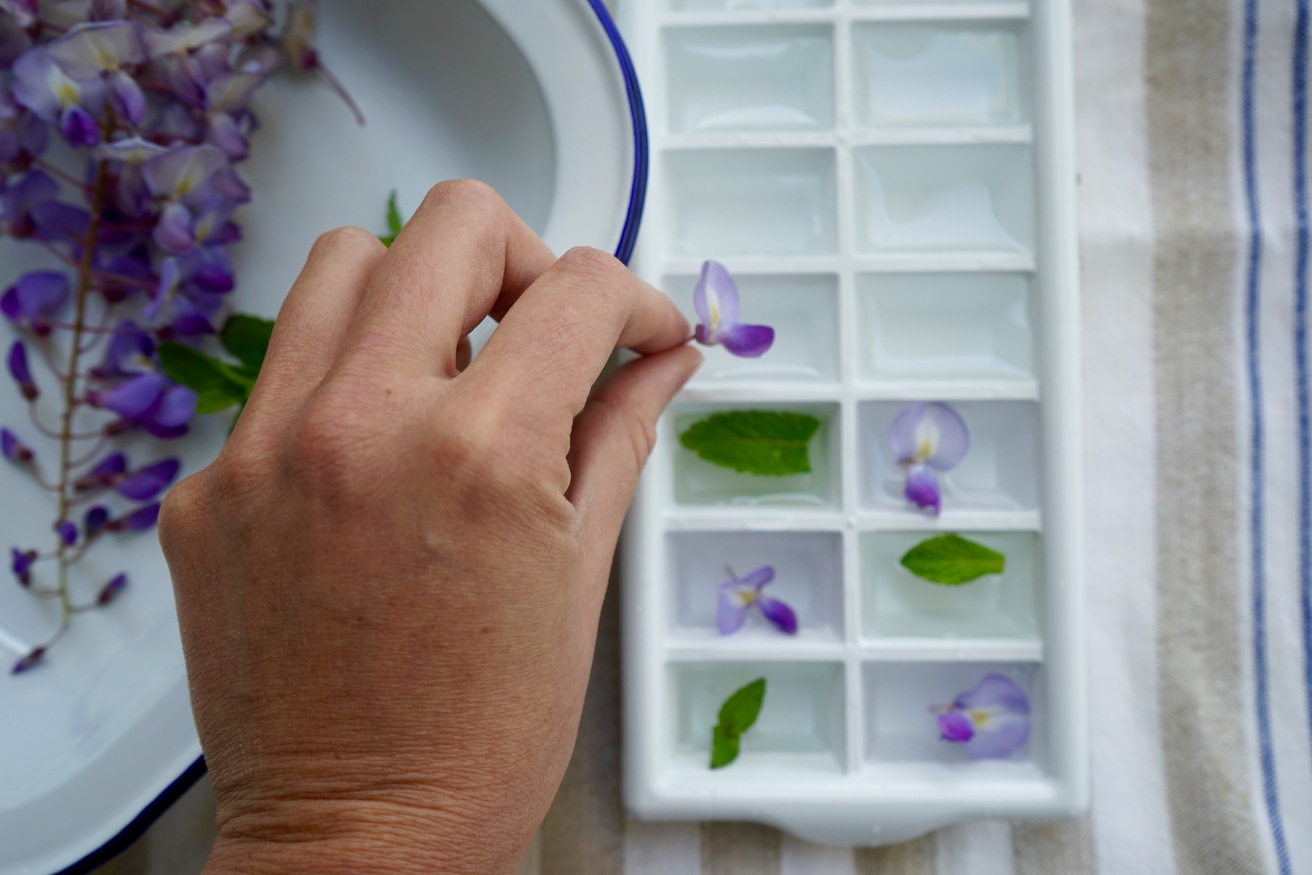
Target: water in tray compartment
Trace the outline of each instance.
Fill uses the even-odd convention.
[[[1036,639],[1036,581],[1038,577],[1038,535],[1025,532],[961,532],[961,536],[1004,555],[1004,571],[958,585],[943,585],[915,576],[899,561],[914,546],[936,535],[930,532],[865,533],[861,538],[862,633],[869,638],[912,637]]]
[[[1034,379],[1034,315],[1031,311],[1029,278],[1021,274],[947,273],[943,274],[871,274],[858,277],[862,377],[878,381],[978,379],[997,380]]]
[[[776,326],[775,343],[766,354],[758,358],[734,357],[721,346],[701,347],[705,362],[694,378],[695,383],[773,379],[779,380],[837,382],[839,378],[838,279],[833,275],[767,276],[734,273],[734,278],[740,292],[740,320],[746,323]],[[693,325],[697,318],[693,307],[693,293],[697,280],[695,276],[665,277],[662,285]]]
[[[1020,124],[1028,117],[1018,84],[1028,78],[1022,71],[1020,28],[1003,24],[979,25],[863,24],[853,27],[856,66],[855,94],[858,123],[869,127],[964,125],[990,126]]]
[[[786,148],[754,150],[679,150],[666,153],[670,235],[675,255],[720,258],[735,256],[798,256],[831,254],[837,250],[836,161],[834,151],[824,148]]]
[[[666,32],[666,44],[669,79],[670,130],[676,133],[776,129],[827,129],[833,127],[833,34],[828,26],[798,26],[792,27],[706,28],[679,28]]]
[[[938,477],[943,493],[943,517],[948,520],[955,511],[1025,511],[1038,509],[1040,449],[1037,405],[1031,402],[950,402],[969,428],[972,446],[961,465]],[[896,416],[909,405],[904,402],[874,402],[861,405],[859,420],[862,504],[869,509],[916,512],[903,495],[907,476],[892,453],[888,428]]]
[[[674,763],[678,769],[726,780],[772,780],[787,772],[828,776],[842,772],[846,761],[843,665],[835,663],[704,663],[672,665],[668,670],[674,698]],[[756,724],[742,736],[739,759],[722,770],[709,771],[710,738],[723,702],[738,689],[759,678],[765,678],[767,686],[763,705]]]
[[[1033,252],[1035,237],[1033,178],[1030,151],[1026,145],[976,145],[871,147],[854,151],[858,178],[858,246],[869,252]]]
[[[825,8],[833,6],[834,0],[670,0],[670,7],[676,11],[724,11],[770,9],[802,9]]]
[[[767,505],[790,505],[816,509],[833,509],[840,505],[838,466],[839,413],[837,405],[787,405],[771,404],[749,405],[737,403],[717,405],[704,404],[682,406],[666,420],[673,424],[667,440],[674,453],[675,501],[688,505],[725,505],[747,507]],[[732,410],[764,410],[811,415],[820,420],[820,426],[808,445],[810,473],[775,476],[744,473],[706,461],[680,443],[679,436],[695,423],[713,414]]]
[[[794,640],[841,640],[843,632],[842,538],[837,532],[790,533],[698,532],[669,535],[670,568],[674,577],[671,588],[671,635],[680,640],[759,644],[766,642],[782,648]],[[742,629],[727,638],[720,638],[717,627],[718,586],[729,578],[726,565],[739,577],[762,565],[773,566],[776,578],[763,589],[763,595],[782,600],[796,611],[799,630],[796,638],[778,631],[753,609]]]
[[[1045,760],[1045,704],[1041,674],[1037,665],[952,662],[910,664],[874,662],[864,664],[862,683],[865,695],[866,719],[865,754],[871,765],[906,763],[944,763],[944,778],[971,772],[974,777],[1033,777]],[[1025,691],[1030,703],[1030,736],[1026,744],[1003,760],[974,760],[960,744],[940,740],[936,710],[950,705],[956,696],[974,689],[985,676],[992,673],[1004,675]],[[922,770],[917,777],[928,777]]]

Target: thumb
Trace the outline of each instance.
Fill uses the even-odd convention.
[[[620,367],[600,386],[574,421],[569,458],[572,476],[567,498],[575,505],[580,521],[580,576],[589,587],[594,580],[602,588],[623,521],[643,467],[654,445],[656,421],[679,389],[690,379],[702,362],[701,352],[690,346],[682,346],[672,350],[639,358]],[[596,595],[598,605],[604,588]]]

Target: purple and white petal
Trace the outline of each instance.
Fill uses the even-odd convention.
[[[944,471],[954,468],[963,461],[970,448],[970,433],[965,421],[955,409],[944,403],[935,402],[929,404],[924,412],[923,427],[927,433],[933,432],[935,452],[925,461],[937,470]]]
[[[719,596],[717,614],[717,626],[720,635],[725,636],[730,635],[738,631],[745,622],[748,612],[752,590],[748,588],[746,600],[743,592],[736,587],[722,585],[719,590]]]
[[[927,402],[916,402],[901,410],[889,426],[889,440],[897,465],[909,465],[914,463],[916,459],[918,426],[923,417]]]
[[[731,325],[737,323],[739,311],[739,298],[736,284],[724,266],[717,262],[709,260],[704,262],[700,278],[694,290],[694,308],[700,320],[707,328],[708,334],[714,333],[721,325]]]
[[[774,580],[775,574],[774,566],[766,565],[754,569],[743,576],[721,586],[738,586],[750,589],[758,593],[762,587]]]
[[[196,241],[193,229],[193,219],[190,210],[181,203],[171,202],[164,208],[152,233],[152,238],[160,249],[172,255],[181,255],[191,252],[195,247]]]
[[[964,743],[965,749],[974,759],[1003,759],[1009,757],[1025,745],[1030,735],[1030,721],[1026,715],[1000,713],[996,715],[990,715],[984,723],[974,722],[975,735]]]
[[[765,619],[781,631],[791,635],[796,634],[798,630],[798,622],[796,614],[790,606],[780,600],[763,596],[757,599],[757,603]]]
[[[919,509],[933,516],[937,516],[941,513],[942,497],[937,478],[933,470],[924,465],[915,465],[908,471],[904,492],[906,499]]]
[[[954,701],[954,707],[963,710],[973,710],[999,708],[1010,713],[1026,715],[1030,713],[1030,701],[1023,689],[1008,677],[994,672],[983,678],[973,690],[962,694]]]
[[[198,395],[194,390],[180,386],[173,386],[165,391],[160,406],[150,417],[147,425],[155,426],[167,432],[183,427],[194,417],[198,401]]]
[[[149,189],[153,195],[171,200],[181,200],[200,194],[202,201],[209,196],[208,187],[215,175],[228,167],[229,160],[223,151],[212,145],[205,144],[198,146],[184,146],[175,148],[151,159],[143,167],[144,178]]]
[[[80,23],[48,45],[48,50],[53,60],[70,76],[76,79],[89,80],[103,72],[119,71],[122,67],[139,65],[145,59],[140,26],[133,22],[122,21]]]
[[[134,126],[140,125],[145,119],[148,107],[145,94],[136,81],[125,72],[117,71],[109,75],[109,93],[111,106]]]
[[[165,55],[179,55],[200,47],[212,41],[229,38],[233,30],[233,25],[221,17],[210,17],[195,23],[187,22],[179,22],[166,31],[147,31],[144,35],[144,44],[147,54],[153,58]]]
[[[94,152],[95,158],[118,161],[128,164],[141,164],[160,154],[169,151],[164,147],[137,136],[122,139],[109,143],[102,143]]]

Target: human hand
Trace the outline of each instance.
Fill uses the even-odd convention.
[[[173,488],[160,515],[161,540],[173,575],[195,717],[218,801],[218,837],[206,872],[513,872],[553,799],[574,744],[607,577],[623,516],[653,441],[655,419],[702,359],[686,342],[690,327],[669,301],[601,252],[575,249],[559,260],[485,185],[465,181],[437,185],[390,251],[363,230],[341,230],[321,237],[281,310],[261,378],[235,432],[214,464]],[[484,350],[462,373],[459,342],[489,311],[502,321]],[[618,370],[589,400],[589,390],[616,346],[644,354]]]

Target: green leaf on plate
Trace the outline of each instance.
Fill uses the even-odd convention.
[[[713,729],[710,768],[717,769],[728,765],[738,757],[741,734],[754,724],[760,712],[766,690],[766,680],[762,678],[750,683],[733,693],[724,703],[719,712],[718,723]]]
[[[901,564],[914,574],[929,581],[946,585],[960,585],[974,580],[985,575],[1002,573],[1005,567],[1005,556],[982,545],[953,534],[931,538],[915,546],[902,557]]]
[[[804,414],[750,410],[717,413],[695,423],[680,435],[680,443],[708,462],[745,473],[767,476],[781,476],[811,472],[808,445],[822,424],[814,417]]]
[[[727,766],[737,758],[740,748],[740,740],[738,735],[728,735],[724,733],[721,727],[717,725],[713,730],[710,768],[714,770]]]
[[[220,334],[220,340],[225,350],[241,362],[241,369],[252,384],[259,373],[266,355],[274,325],[272,321],[244,314],[234,314],[226,322]]]

